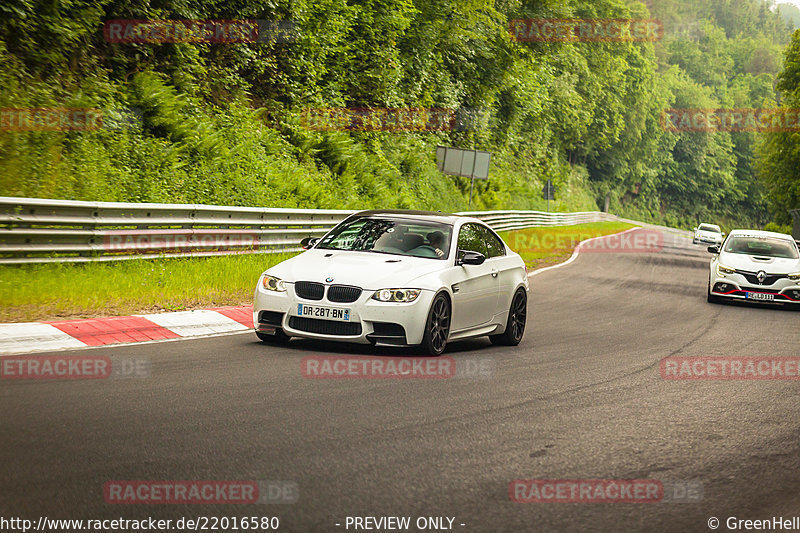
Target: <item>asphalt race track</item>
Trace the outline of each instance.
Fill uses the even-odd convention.
[[[518,348],[497,348],[484,339],[451,345],[446,353],[460,365],[489,369],[481,375],[442,380],[310,379],[301,376],[301,360],[308,355],[403,355],[404,351],[294,340],[286,347],[263,346],[252,333],[68,352],[148,360],[152,368],[147,378],[65,381],[0,381],[0,515],[30,518],[118,518],[224,516],[279,516],[281,532],[344,531],[347,516],[454,517],[454,531],[709,531],[708,519],[735,517],[750,520],[800,516],[800,382],[773,380],[666,380],[661,377],[659,360],[672,356],[800,356],[800,313],[788,310],[706,303],[708,253],[684,236],[665,231],[665,247],[658,253],[582,253],[572,264],[533,276],[526,336]],[[252,505],[110,505],[104,500],[103,485],[110,480],[286,480],[298,483],[300,500],[292,504]],[[516,479],[644,479],[701,483],[702,499],[694,503],[515,503],[509,498],[509,484]]]

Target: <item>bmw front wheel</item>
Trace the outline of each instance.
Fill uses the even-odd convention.
[[[427,319],[421,347],[428,354],[437,356],[442,354],[446,347],[449,334],[451,319],[451,307],[448,299],[442,292],[435,297]]]

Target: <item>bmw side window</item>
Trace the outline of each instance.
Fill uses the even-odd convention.
[[[463,225],[460,230],[458,241],[458,250],[463,251],[472,251],[487,255],[485,243],[480,226],[472,223],[468,223]]]
[[[499,238],[488,228],[480,226],[481,234],[482,232],[488,253],[486,255],[487,258],[499,257],[505,255],[505,247]]]

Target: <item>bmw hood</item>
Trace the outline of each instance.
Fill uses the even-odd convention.
[[[728,253],[720,254],[719,262],[723,265],[732,268],[753,272],[757,272],[762,270],[769,274],[785,274],[794,273],[800,271],[800,259],[777,258],[753,255]]]
[[[268,269],[267,273],[290,283],[298,281],[312,281],[327,284],[351,285],[371,290],[406,287],[418,278],[445,269],[450,262],[442,260],[376,253],[316,249],[312,249]]]

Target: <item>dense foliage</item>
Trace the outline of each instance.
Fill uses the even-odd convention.
[[[771,210],[779,223],[790,224],[789,209],[800,209],[800,149],[800,131],[784,131],[766,134],[759,148],[759,161],[760,172],[769,200]],[[800,108],[800,32],[796,32],[789,47],[786,49],[784,67],[778,78],[777,88],[782,96],[781,105],[796,114]]]
[[[138,110],[141,119],[123,128],[88,131],[0,131],[0,195],[127,201],[186,202],[245,205],[358,208],[379,206],[466,210],[470,181],[439,174],[434,155],[437,143],[493,151],[490,180],[476,183],[474,208],[543,208],[541,184],[551,178],[558,187],[558,209],[598,209],[609,199],[611,212],[687,226],[701,219],[758,225],[768,221],[763,190],[753,171],[756,133],[674,133],[663,130],[660,120],[664,108],[764,107],[775,104],[773,85],[792,24],[761,0],[657,0],[650,5],[622,0],[214,0],[198,3],[175,0],[7,0],[0,4],[0,108],[50,107],[129,108]],[[291,22],[292,38],[252,43],[111,43],[103,36],[103,22],[112,19],[248,19]],[[444,107],[474,111],[468,127],[450,132],[340,132],[308,129],[300,118],[304,109],[342,107]],[[508,31],[512,18],[658,18],[665,23],[665,37],[657,42],[517,42]]]

